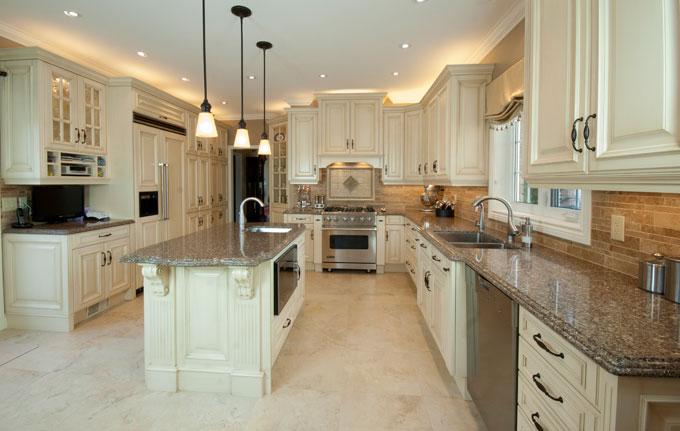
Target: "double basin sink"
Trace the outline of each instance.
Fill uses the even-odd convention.
[[[514,245],[508,243],[482,232],[472,231],[458,231],[454,232],[446,231],[435,231],[434,235],[445,242],[457,247],[464,248],[497,249],[514,248]]]

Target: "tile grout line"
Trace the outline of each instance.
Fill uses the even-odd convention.
[[[29,350],[7,361],[1,364],[0,363],[0,367],[1,367],[33,351],[39,348],[39,345],[36,345],[36,346]]]

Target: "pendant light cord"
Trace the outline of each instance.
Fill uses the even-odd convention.
[[[267,139],[268,137],[266,125],[266,49],[263,49],[263,129],[262,138]]]
[[[244,55],[243,32],[243,17],[240,17],[240,23],[241,45],[241,118],[239,124],[239,128],[245,128],[246,126],[244,119],[244,105],[243,107],[244,99],[244,63],[243,59]]]
[[[203,53],[203,65],[204,71],[203,69],[204,85],[204,103],[207,102],[207,67],[206,44],[206,36],[205,13],[205,0],[202,0],[202,21]]]

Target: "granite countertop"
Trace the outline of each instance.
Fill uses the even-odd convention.
[[[138,250],[121,258],[121,262],[141,264],[153,264],[169,266],[184,266],[188,267],[207,266],[256,266],[275,257],[306,231],[303,224],[266,224],[266,226],[293,228],[289,233],[266,233],[240,232],[238,224],[230,223],[229,224],[217,226]],[[263,225],[255,223],[246,226]]]
[[[3,229],[3,233],[26,234],[55,235],[70,235],[85,232],[115,227],[134,223],[134,220],[128,219],[112,219],[104,221],[87,221],[77,222],[73,221],[60,223],[51,223],[36,224],[32,227],[23,229],[10,227]]]
[[[403,215],[417,225],[421,233],[439,250],[453,260],[462,261],[488,280],[610,373],[621,376],[680,377],[680,305],[637,288],[637,279],[542,247],[535,247],[530,251],[522,249],[466,249],[455,247],[437,238],[436,230],[475,230],[474,224],[460,219],[440,218],[418,211],[405,210],[387,213]]]

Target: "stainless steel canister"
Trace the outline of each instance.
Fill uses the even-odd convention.
[[[652,259],[646,260],[640,262],[640,288],[651,293],[664,294],[666,269],[666,263],[664,259],[664,256],[659,253],[655,253]]]
[[[665,289],[664,296],[671,301],[678,303],[680,303],[680,257],[675,257],[671,258],[667,257],[665,260],[666,264],[665,285]]]

